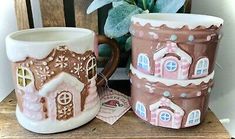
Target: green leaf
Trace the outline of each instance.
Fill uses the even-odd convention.
[[[126,40],[125,47],[125,51],[127,51],[131,50],[132,44],[132,37],[131,36]]]
[[[157,0],[156,4],[153,10],[153,12],[166,13],[175,13],[184,5],[185,1],[186,0]]]
[[[112,6],[115,7],[116,7],[125,3],[128,3],[125,1],[114,1],[113,3],[112,1]]]
[[[104,28],[105,35],[111,38],[116,38],[121,36],[124,35],[129,32],[129,28],[131,23],[131,17],[136,14],[142,13],[144,11],[135,5],[133,5],[126,3],[123,4],[118,6],[111,9],[108,14]]]
[[[144,10],[149,10],[150,12],[153,8],[156,2],[156,0],[137,0],[137,5]]]
[[[110,47],[106,44],[101,44],[98,49],[99,53],[99,56],[102,57],[109,57],[111,55],[111,51],[112,52]]]
[[[94,0],[89,6],[87,9],[87,14],[89,14],[98,9],[104,6],[105,5],[110,4],[108,3],[123,1],[121,0]]]

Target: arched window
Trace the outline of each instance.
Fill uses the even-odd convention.
[[[196,63],[195,74],[197,76],[204,76],[208,74],[209,65],[209,61],[208,58],[200,58],[202,59],[198,60],[197,65]]]
[[[149,71],[150,68],[149,63],[149,59],[147,55],[142,53],[141,52],[138,56],[137,63],[138,68],[140,68],[146,71]]]
[[[30,70],[24,67],[21,67],[17,68],[16,76],[17,78],[17,85],[22,88],[22,87],[26,87],[28,85],[32,82],[33,78],[32,74]]]
[[[87,63],[87,71],[88,79],[89,79],[93,78],[96,74],[96,67],[97,69],[96,65],[96,61],[95,57],[93,57],[90,59],[89,60]]]
[[[194,110],[189,113],[187,119],[186,126],[185,124],[186,127],[196,125],[200,123],[200,120],[201,114],[200,110],[196,109],[198,110]]]
[[[146,119],[146,109],[144,105],[140,102],[137,102],[136,105],[136,113],[141,117],[145,119]]]

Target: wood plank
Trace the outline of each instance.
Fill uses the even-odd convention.
[[[65,26],[64,8],[63,4],[63,0],[40,0],[41,16],[42,14],[43,26],[46,27],[61,27]]]
[[[97,11],[94,12],[88,15],[86,14],[86,10],[87,8],[93,0],[74,0],[75,12],[76,27],[81,27],[90,29],[96,32],[98,32],[98,16]]]
[[[28,15],[27,11],[26,0],[15,0],[15,10],[17,21],[17,25],[19,30],[28,29],[30,28],[29,23]]]
[[[16,104],[15,95],[13,91],[6,99],[0,103],[0,138],[164,138],[171,139],[169,138],[180,139],[186,138],[195,139],[200,139],[204,138],[206,139],[210,138],[217,139],[227,139],[231,138],[228,133],[212,112],[209,109],[209,111],[204,122],[198,126],[193,127],[184,129],[176,130],[157,127],[148,124],[136,117],[132,111],[127,112],[119,121],[112,126],[96,118],[89,123],[79,128],[70,131],[57,134],[50,134],[46,135],[36,134],[28,131],[24,129],[17,123],[15,115],[15,108]]]

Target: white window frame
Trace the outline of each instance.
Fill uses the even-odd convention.
[[[21,88],[22,89],[26,87],[34,81],[32,72],[27,68],[26,67],[18,67],[16,70],[16,76],[17,84],[18,88]],[[21,78],[22,78],[23,82],[23,86],[20,85],[18,79]],[[28,85],[24,84],[26,83],[26,79],[32,80],[31,81]],[[22,74],[21,76],[18,72],[19,68],[23,69],[22,70]],[[30,75],[28,76],[24,75],[24,71],[26,70]]]
[[[142,103],[138,101],[137,100],[135,110],[138,115],[143,118],[146,119],[146,109],[144,105],[142,104],[144,103]],[[145,111],[142,111],[142,107],[143,109]]]
[[[176,71],[178,67],[178,63],[174,60],[172,59],[168,59],[167,61],[166,59],[165,68],[168,72],[175,72]],[[174,70],[171,69],[170,71],[167,67],[167,66],[169,62],[175,63],[176,65]]]
[[[197,61],[197,63],[195,69],[195,74],[194,72],[195,76],[200,76],[198,77],[203,76],[208,74],[209,64],[209,59],[205,57],[200,59]],[[197,71],[200,70],[201,71],[199,75]],[[201,67],[198,66],[201,64]]]
[[[86,67],[86,69],[87,79],[90,80],[97,74],[95,73],[94,72],[96,71],[97,73],[97,68],[96,64],[97,66],[96,59],[97,58],[93,57],[92,58],[88,60]],[[93,77],[89,79],[89,71],[92,70],[92,74],[93,74],[95,75]],[[92,62],[91,66],[89,66],[89,63]]]
[[[144,70],[150,71],[148,70],[150,70],[150,64],[149,66],[150,62],[149,59],[147,55],[147,54],[140,53],[138,56],[137,61],[137,67],[139,67],[139,63],[140,64],[145,66],[144,67],[146,66],[148,68]],[[144,69],[142,66],[141,68],[140,66],[140,68]],[[146,59],[146,64],[145,62]]]
[[[188,127],[188,126],[192,126],[196,125],[200,123],[201,113],[199,109],[197,109],[192,111],[188,114],[187,119],[187,121],[185,126]]]

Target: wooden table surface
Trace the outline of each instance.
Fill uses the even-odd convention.
[[[7,98],[0,103],[0,138],[34,138],[165,138],[169,139],[170,138],[179,138],[177,139],[186,138],[207,138],[205,139],[211,138],[216,139],[214,138],[222,139],[227,138],[225,139],[231,138],[228,133],[212,112],[209,110],[206,118],[204,122],[198,126],[193,127],[185,129],[176,130],[157,127],[152,126],[137,118],[132,111],[128,112],[112,126],[96,118],[89,123],[79,128],[69,131],[61,133],[44,135],[30,132],[24,129],[17,123],[15,115],[15,111],[16,101],[15,94],[13,91]]]

